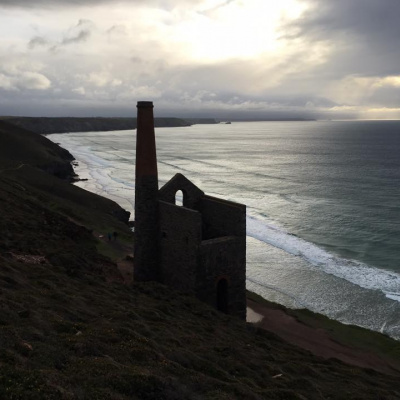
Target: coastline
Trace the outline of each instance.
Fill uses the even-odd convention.
[[[336,359],[354,366],[371,369],[382,373],[400,376],[400,360],[392,355],[400,352],[400,342],[386,335],[368,329],[355,326],[347,325],[306,309],[290,309],[280,304],[269,301],[254,292],[247,290],[247,301],[248,313],[247,322],[262,329],[275,334],[286,341],[325,359]],[[132,284],[132,275],[127,269],[126,263],[119,261],[118,266],[126,284]],[[82,181],[84,186],[87,180],[84,179],[71,183],[75,185]],[[130,253],[125,255],[129,257]]]
[[[400,376],[400,342],[386,335],[370,330],[356,326],[344,324],[308,310],[294,309],[289,309],[279,304],[271,302],[252,292],[247,291],[247,305],[251,312],[249,322],[262,329],[275,334],[284,340],[308,351],[317,356],[327,359],[333,358],[354,366],[371,369],[383,373]]]
[[[300,304],[313,311],[348,324],[356,324],[375,331],[383,330],[397,339],[400,335],[396,326],[397,303],[392,307],[393,300],[384,299],[380,292],[370,290],[333,274],[326,274],[324,266],[308,268],[302,257],[296,256],[315,248],[294,236],[288,236],[284,230],[278,230],[272,225],[265,225],[263,220],[260,220],[260,229],[268,229],[267,238],[251,239],[248,243],[251,254],[248,276],[258,283],[249,282],[247,288],[271,300],[289,307],[295,307]],[[87,166],[81,165],[87,174],[80,177],[89,177],[90,181],[79,182],[77,186],[86,188],[98,194],[105,195],[120,204],[129,211],[133,211],[133,192],[134,188],[129,163],[133,156],[133,145],[117,155],[100,152],[92,152],[91,143],[97,143],[97,134],[88,134],[88,141],[83,141],[81,146],[81,135],[57,135],[53,141],[60,141],[63,136],[69,149],[76,148],[78,160],[82,157]],[[126,143],[127,133],[122,133],[114,139],[107,138],[107,144],[114,146],[122,140]],[[283,244],[293,246],[296,251],[290,254],[293,249],[286,250],[278,244],[274,246],[276,240],[281,240]],[[174,172],[167,164],[164,168],[163,178]],[[122,170],[114,170],[114,158],[118,162],[121,157],[125,161],[117,167]],[[160,139],[169,140],[170,132],[165,136],[161,130]],[[184,136],[187,132],[191,135],[192,129],[181,128]],[[343,293],[342,288],[346,290],[346,302],[341,301]],[[295,301],[280,293],[292,293]],[[171,132],[173,142],[182,135],[176,136]],[[298,284],[303,279],[307,280],[306,286]],[[324,252],[324,259],[330,263],[328,255]],[[330,288],[319,287],[321,281]],[[309,284],[316,289],[306,291]],[[285,282],[280,282],[280,276],[285,276]],[[304,245],[308,246],[304,249],[295,247]],[[371,272],[386,273],[378,269]],[[99,139],[104,140],[105,135],[100,135]],[[264,270],[268,275],[263,279]],[[180,160],[177,169],[183,164]],[[278,294],[274,288],[279,288]],[[276,273],[277,279],[272,276]],[[254,206],[250,202],[250,208]]]

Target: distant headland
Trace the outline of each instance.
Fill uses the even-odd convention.
[[[5,117],[1,117],[9,123],[31,131],[36,133],[45,134],[75,132],[103,131],[120,130],[127,130],[136,129],[136,118],[113,118],[91,117]],[[189,122],[179,118],[155,118],[156,127],[175,127],[188,126],[193,125]]]
[[[7,122],[30,131],[44,135],[56,133],[83,132],[126,130],[136,129],[136,118],[114,117],[31,117],[9,116],[2,116],[0,120],[6,120]],[[156,117],[154,121],[156,128],[167,127],[183,127],[200,124],[217,124],[221,121],[214,118],[192,118]],[[254,120],[238,119],[230,119],[230,121],[237,122],[248,122],[253,121],[258,122],[299,121],[315,121],[311,119],[297,118],[284,118],[280,119],[258,119]]]

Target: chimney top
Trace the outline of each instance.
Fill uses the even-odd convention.
[[[153,102],[151,101],[138,101],[137,104],[137,108],[153,108],[154,106],[153,107]]]

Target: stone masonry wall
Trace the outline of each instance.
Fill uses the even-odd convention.
[[[204,193],[185,177],[182,174],[178,173],[167,183],[160,189],[159,194],[159,199],[175,205],[175,198],[177,190],[181,190],[183,194],[183,206],[189,208],[193,209],[197,209],[199,206],[200,199],[204,197]]]
[[[201,238],[201,216],[199,212],[162,201],[159,201],[160,253],[160,257],[163,273],[163,283],[174,288],[188,293],[195,294],[195,283],[198,258],[198,249]]]
[[[156,176],[147,176],[136,180],[135,215],[135,243],[134,248],[135,260],[134,277],[135,281],[156,281],[160,280],[160,269],[158,257],[158,245],[157,241],[158,237],[158,203],[157,199],[158,189],[158,181]]]
[[[203,240],[224,236],[234,235],[239,236],[246,236],[246,206],[244,205],[205,195],[201,202],[200,211],[202,213],[203,223]]]
[[[245,251],[246,247],[245,237],[233,237],[232,236],[203,241],[200,247],[200,264],[197,272],[198,276],[197,297],[214,307],[217,308],[217,285],[220,278],[228,280],[228,313],[243,319],[246,317],[246,263],[245,259],[246,255]]]

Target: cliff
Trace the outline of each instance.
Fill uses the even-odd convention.
[[[136,118],[102,118],[98,117],[94,118],[56,117],[3,117],[3,119],[12,124],[26,129],[36,133],[43,134],[77,132],[101,131],[124,130],[136,129]],[[155,118],[155,127],[174,127],[189,126],[192,124],[180,118]]]
[[[128,224],[129,214],[114,202],[86,191],[74,186],[68,183],[76,176],[70,162],[75,159],[68,151],[40,135],[0,120],[0,178],[7,181],[14,181],[27,192],[29,187],[38,198],[54,198],[54,204],[70,203],[71,210],[76,206],[94,207],[99,209],[99,213],[117,216],[124,224]],[[16,214],[18,209],[13,205]]]
[[[54,143],[41,136],[14,125],[7,121],[0,120],[0,153],[1,165],[4,167],[15,168],[27,164],[38,168],[51,174],[63,179],[71,179],[75,174],[71,165],[71,161],[74,160],[73,156],[66,150]]]
[[[49,173],[48,163],[66,164],[71,156],[45,138],[0,122],[0,297],[0,398],[37,400],[56,399],[158,399],[171,400],[188,399],[399,399],[398,370],[387,375],[345,364],[337,360],[317,357],[258,327],[220,313],[194,299],[154,283],[129,284],[129,275],[121,275],[132,269],[132,263],[124,257],[132,248],[132,234],[126,224],[127,216],[118,205],[111,201],[87,192]],[[118,232],[117,241],[107,241],[106,232]],[[392,354],[400,354],[397,342],[391,341]],[[122,212],[125,216],[122,221],[114,216]]]

